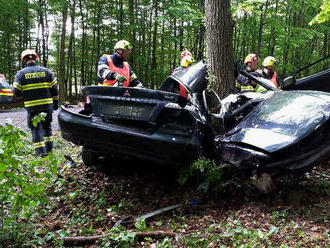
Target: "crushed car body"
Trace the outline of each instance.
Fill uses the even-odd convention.
[[[206,67],[202,62],[198,62],[179,74],[172,74],[169,79],[165,81],[167,85],[158,90],[118,87],[87,86],[83,89],[83,93],[88,99],[84,108],[76,109],[68,109],[62,106],[58,119],[63,138],[83,147],[83,159],[86,164],[92,164],[92,160],[99,155],[126,155],[145,160],[153,161],[158,164],[175,167],[186,165],[203,156],[209,157],[232,164],[239,171],[278,174],[303,170],[308,170],[314,162],[330,151],[330,93],[318,91],[288,91],[273,89],[271,82],[257,81],[270,91],[263,93],[248,93],[232,94],[220,101],[216,93],[206,89],[206,81],[205,77]],[[171,83],[183,84],[189,92],[189,98],[184,98],[176,93],[164,91],[172,89]],[[211,107],[218,101],[217,107]]]

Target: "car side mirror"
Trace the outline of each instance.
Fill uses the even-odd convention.
[[[284,87],[295,84],[295,81],[293,76],[290,76],[286,78],[283,80],[283,85]]]

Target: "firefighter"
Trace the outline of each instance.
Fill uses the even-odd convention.
[[[255,91],[256,83],[245,76],[241,74],[240,73],[236,79],[236,80],[235,84],[237,92],[253,92]],[[244,61],[244,63],[246,66],[246,71],[252,73],[253,73],[257,70],[258,66],[259,59],[257,55],[252,53],[247,55]]]
[[[40,156],[45,156],[52,151],[53,145],[53,140],[51,124],[52,120],[52,111],[58,109],[58,103],[59,99],[57,82],[53,73],[47,68],[40,66],[36,63],[38,56],[34,50],[26,49],[21,53],[21,60],[25,67],[16,73],[14,81],[14,94],[19,97],[23,96],[24,105],[27,111],[27,122],[32,134],[32,139],[35,151],[35,155]],[[34,121],[34,117],[38,116],[42,112],[45,119],[38,122]]]
[[[173,74],[178,73],[176,72],[182,71],[186,69],[190,66],[195,62],[195,60],[192,55],[191,52],[186,49],[184,49],[180,55],[180,66],[174,69],[172,73]],[[189,92],[185,86],[183,84],[175,83],[174,85],[173,83],[170,90],[166,90],[169,91],[174,92],[179,94],[185,98],[188,98],[189,94]]]
[[[104,55],[99,59],[98,66],[98,75],[99,79],[103,82],[102,86],[114,86],[135,87],[142,87],[142,83],[138,79],[136,75],[128,63],[127,60],[129,56],[132,51],[132,45],[128,41],[124,40],[120,40],[115,44],[114,49],[114,53],[111,55]]]
[[[180,58],[180,64],[181,68],[188,68],[191,64],[195,62],[195,60],[190,52],[186,49],[181,53]]]
[[[262,66],[263,64],[263,66],[262,70],[258,70],[258,72],[260,76],[273,82],[273,83],[277,88],[281,88],[282,83],[281,83],[276,71],[275,72],[276,63],[276,59],[272,56],[267,56],[264,60]],[[267,91],[266,89],[258,84],[256,87],[255,91],[258,92],[263,92]]]

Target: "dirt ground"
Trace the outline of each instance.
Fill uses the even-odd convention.
[[[203,192],[200,181],[192,181],[182,185],[178,183],[179,172],[169,170],[165,168],[158,168],[151,164],[137,164],[137,161],[126,160],[114,161],[103,161],[96,167],[85,167],[81,161],[80,153],[72,154],[74,147],[69,154],[78,163],[74,167],[69,163],[62,165],[63,179],[64,188],[54,200],[56,206],[46,218],[40,220],[47,228],[62,236],[68,237],[102,235],[110,231],[118,221],[128,216],[128,221],[122,222],[123,230],[120,237],[139,230],[134,218],[158,209],[179,204],[183,206],[147,219],[143,231],[164,231],[174,233],[176,237],[169,237],[164,239],[148,238],[131,243],[127,246],[119,244],[118,237],[92,244],[87,247],[106,247],[110,244],[114,247],[329,247],[330,193],[330,160],[326,159],[316,165],[312,171],[300,177],[285,177],[276,181],[277,190],[269,195],[261,194],[253,187],[243,182],[235,182],[224,187],[220,190],[214,189]]]

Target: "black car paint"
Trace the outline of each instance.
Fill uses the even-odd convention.
[[[105,153],[127,155],[169,166],[181,166],[190,162],[209,151],[216,157],[233,164],[238,170],[279,173],[285,171],[292,171],[309,168],[312,162],[329,151],[330,143],[330,125],[329,118],[330,94],[321,92],[280,91],[264,93],[256,93],[248,96],[234,95],[241,101],[233,102],[224,115],[218,115],[218,119],[225,125],[221,128],[227,132],[216,135],[217,131],[215,127],[210,125],[210,114],[206,112],[207,107],[201,91],[206,87],[190,87],[189,81],[192,77],[183,74],[171,76],[171,79],[184,84],[192,93],[192,97],[187,102],[177,94],[162,91],[119,87],[109,87],[91,86],[83,89],[84,95],[89,97],[90,101],[87,108],[78,115],[63,107],[59,114],[59,120],[62,136],[66,139],[95,151]],[[303,118],[299,119],[299,114],[280,112],[286,105],[296,107],[296,101],[303,98],[314,99],[315,103],[306,104],[303,100],[299,111],[305,112]],[[124,114],[128,111],[135,111],[133,105],[148,104],[152,105],[148,112],[131,116]],[[197,81],[204,84],[205,76],[204,69],[199,63],[198,68],[201,73],[194,72],[195,77],[201,77]],[[258,138],[278,137],[269,144],[253,141],[254,134]],[[110,113],[105,113],[114,101],[126,106],[124,110],[119,107]],[[283,115],[289,121],[282,123],[277,118],[273,118],[276,112]],[[249,143],[246,138],[252,130],[252,138]],[[194,69],[189,69],[186,73],[190,73]],[[309,83],[315,83],[315,77]],[[323,135],[323,139],[318,139],[319,135]],[[303,82],[308,85],[308,80]]]
[[[94,87],[86,87],[83,92],[89,96],[91,107],[95,112],[89,116],[73,113],[68,109],[62,108],[58,117],[63,138],[71,141],[76,144],[85,146],[89,149],[99,152],[111,154],[119,154],[128,155],[145,160],[176,167],[187,162],[194,158],[194,154],[199,155],[199,150],[201,146],[204,126],[195,108],[167,107],[169,105],[177,106],[176,103],[180,102],[181,97],[176,94],[152,90],[144,89],[105,87],[96,86]],[[116,113],[117,109],[108,115],[103,112],[109,104],[114,101],[120,101],[123,105],[128,104],[128,106],[141,104],[149,104],[151,107],[149,115],[145,114],[127,119]]]
[[[253,168],[259,170],[268,171],[272,172],[282,170],[294,170],[306,167],[308,165],[302,166],[302,162],[313,157],[318,157],[330,150],[330,94],[321,92],[309,91],[304,92],[300,91],[281,91],[270,93],[270,96],[264,101],[259,104],[237,125],[223,136],[216,136],[215,141],[217,152],[222,154],[224,160],[233,164],[239,169],[244,170]]]

